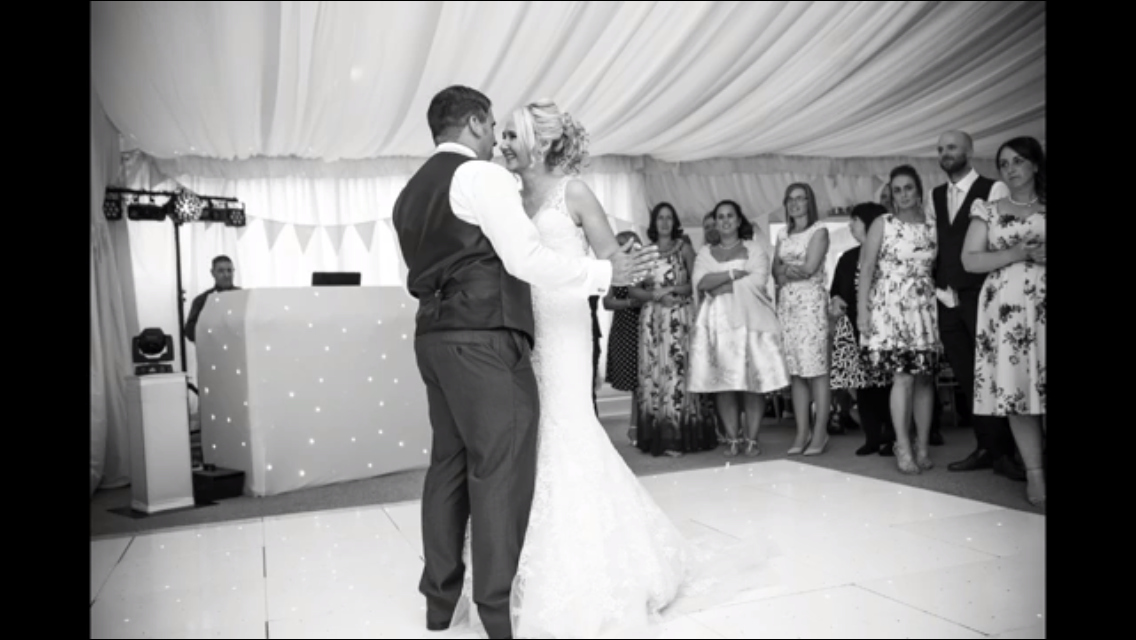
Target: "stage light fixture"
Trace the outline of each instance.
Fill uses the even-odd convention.
[[[105,217],[109,220],[121,220],[123,216],[123,203],[121,197],[118,193],[111,192],[108,190],[104,196],[103,211]]]
[[[209,200],[207,205],[202,214],[200,220],[203,222],[213,222],[228,223],[228,202],[224,201]]]
[[[135,365],[136,375],[143,375],[159,373],[173,373],[171,362],[174,360],[173,338],[158,328],[147,328],[132,340],[132,358]]]
[[[244,227],[246,224],[245,208],[243,203],[233,203],[228,209],[228,219],[226,222],[226,226],[237,227]]]
[[[164,221],[167,217],[166,207],[155,204],[153,196],[148,196],[149,202],[144,203],[139,200],[129,205],[127,211],[130,220],[141,221]]]
[[[186,189],[182,188],[168,201],[167,208],[175,222],[180,224],[189,223],[199,220],[205,207],[205,202],[196,194]]]

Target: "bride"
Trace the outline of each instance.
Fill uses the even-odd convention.
[[[693,583],[701,556],[668,519],[621,458],[594,413],[592,401],[592,342],[590,309],[585,299],[533,286],[532,295],[536,333],[532,361],[538,385],[540,406],[536,483],[528,527],[512,589],[511,608],[514,638],[594,638],[614,633],[636,638]],[[550,100],[540,100],[516,110],[504,125],[501,149],[507,168],[521,178],[523,203],[547,247],[567,256],[584,256],[590,248],[602,259],[619,249],[601,205],[587,184],[573,177],[587,156],[588,137],[582,126]],[[462,597],[454,616],[455,624],[467,615],[479,626],[469,597],[473,572],[467,569]]]

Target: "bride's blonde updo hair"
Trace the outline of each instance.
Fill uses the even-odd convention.
[[[542,156],[547,169],[551,171],[559,167],[567,174],[577,174],[588,157],[589,137],[583,126],[568,113],[563,111],[550,99],[539,99],[516,110],[512,116],[519,141],[529,152],[534,163]]]

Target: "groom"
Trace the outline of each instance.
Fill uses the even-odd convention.
[[[473,599],[490,638],[511,638],[510,593],[528,522],[535,477],[539,409],[537,385],[530,359],[534,330],[529,284],[579,294],[604,296],[610,286],[636,283],[652,268],[657,252],[652,248],[631,253],[618,252],[609,260],[565,258],[542,246],[539,235],[523,208],[518,181],[504,168],[490,162],[496,142],[491,102],[484,94],[465,86],[452,86],[435,95],[428,109],[428,121],[437,149],[408,183],[396,201],[393,217],[408,274],[408,291],[419,300],[415,346],[418,366],[427,390],[433,441],[422,501],[422,529],[425,565],[419,589],[427,599],[427,629],[436,631],[448,629],[461,592],[465,570],[462,555],[467,519],[472,518]]]

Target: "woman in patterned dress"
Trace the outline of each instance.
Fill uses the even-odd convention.
[[[819,223],[815,193],[808,184],[794,183],[786,190],[784,204],[788,225],[778,236],[773,265],[773,275],[778,288],[777,299],[778,318],[782,328],[783,348],[792,381],[793,410],[797,425],[797,435],[789,455],[819,456],[828,444],[829,436],[827,432],[831,402],[829,370],[828,319],[828,297],[825,261],[829,245],[829,236],[826,228]],[[816,419],[811,433],[809,426],[812,406],[816,406]]]
[[[894,374],[891,396],[891,412],[897,440],[895,450],[898,470],[906,474],[917,474],[934,468],[928,450],[934,398],[933,380],[942,352],[939,337],[933,267],[937,252],[937,233],[933,222],[924,214],[922,181],[913,167],[904,164],[891,172],[890,181],[895,213],[882,215],[871,227],[861,255],[861,281],[869,286],[858,287],[858,321],[864,346],[872,366]],[[910,437],[910,427],[913,415],[917,432],[914,454]]]
[[[996,155],[999,171],[1010,190],[1010,196],[990,203],[975,202],[962,256],[963,267],[972,273],[988,273],[980,295],[976,342],[974,413],[980,415],[1007,416],[1027,472],[1027,500],[1036,507],[1045,503],[1046,491],[1042,456],[1046,407],[1046,181],[1045,158],[1041,145],[1034,138],[1018,137],[1003,144]]]
[[[603,300],[605,309],[613,311],[613,318],[609,332],[608,347],[608,356],[605,379],[614,389],[631,393],[631,418],[628,436],[632,446],[636,446],[635,427],[638,417],[638,400],[637,395],[639,384],[638,360],[640,321],[640,312],[647,296],[642,299],[630,296],[629,287],[623,286],[614,286]],[[632,231],[623,231],[616,235],[617,242],[622,246],[631,240],[641,245],[641,240],[637,234]]]
[[[663,201],[652,209],[647,234],[649,239],[657,244],[660,255],[659,263],[648,289],[632,286],[631,297],[649,297],[640,314],[639,373],[639,411],[636,434],[637,447],[655,456],[663,455],[678,456],[684,453],[712,449],[717,445],[714,422],[703,410],[701,398],[687,391],[689,333],[694,317],[694,299],[690,276],[694,260],[694,250],[683,239],[682,227],[673,206]]]
[[[842,254],[836,266],[831,290],[830,314],[835,320],[831,376],[832,390],[844,389],[856,393],[866,443],[855,452],[858,457],[878,453],[883,456],[893,455],[891,438],[887,436],[888,398],[891,381],[890,375],[885,371],[869,366],[860,348],[860,335],[857,324],[857,292],[860,285],[860,264],[861,246],[857,246]],[[850,232],[855,240],[862,244],[866,237],[867,231],[878,217],[889,212],[883,205],[869,202],[856,205],[851,212]]]

